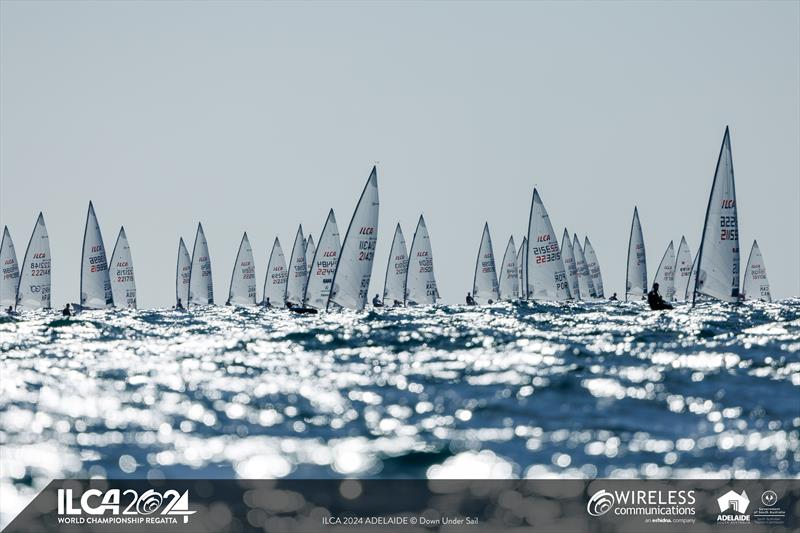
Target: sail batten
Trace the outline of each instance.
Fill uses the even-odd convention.
[[[745,271],[742,292],[742,298],[746,300],[760,300],[768,302],[772,301],[767,273],[762,254],[758,245],[757,241],[754,241],[749,255]]]
[[[272,306],[283,306],[288,278],[288,273],[284,254],[279,239],[276,237],[269,257],[267,271],[265,279],[262,297],[262,304]]]
[[[213,284],[211,262],[207,241],[201,224],[199,222],[196,234],[191,260],[188,303],[192,305],[209,305],[214,303],[213,292]]]
[[[18,265],[14,244],[9,231],[7,227],[4,227],[2,239],[0,243],[0,308],[4,309],[15,306],[20,279],[19,264]]]
[[[110,265],[110,276],[113,300],[116,307],[136,309],[137,305],[136,295],[137,295],[134,273],[134,269],[131,251],[124,227],[121,227],[112,253]]]
[[[659,292],[665,301],[675,301],[674,265],[676,260],[673,241],[670,241],[656,272],[654,282],[659,284]]]
[[[405,298],[405,286],[409,262],[408,253],[405,239],[399,223],[398,222],[394,235],[389,256],[384,283],[383,300],[384,305],[402,305]]]
[[[92,202],[89,202],[82,249],[80,288],[80,305],[85,308],[94,309],[105,309],[114,306],[112,290],[108,267],[107,257],[99,225]]]
[[[473,297],[477,303],[482,304],[487,303],[491,303],[499,299],[499,288],[497,279],[495,262],[488,223],[485,223],[483,230],[476,262],[473,284]]]
[[[642,229],[638,213],[638,208],[635,207],[630,232],[628,250],[626,278],[626,288],[625,301],[645,299],[648,291],[647,284],[648,278],[646,264],[646,255]]]
[[[544,206],[538,191],[534,189],[529,220],[527,240],[527,280],[526,293],[529,299],[554,301],[570,299],[569,288],[557,238],[554,231],[548,214]]]
[[[515,300],[518,296],[518,286],[519,282],[518,277],[517,254],[513,238],[511,235],[507,244],[502,261],[499,280],[499,298],[505,300]]]
[[[245,306],[252,306],[256,304],[256,284],[254,258],[251,246],[246,232],[244,232],[237,254],[231,277],[231,281],[229,287],[228,303]]]
[[[309,269],[309,275],[303,300],[303,305],[321,310],[326,308],[338,260],[338,255],[341,248],[338,228],[333,210],[331,209],[321,232],[319,242],[314,251]],[[314,247],[313,240],[309,237],[309,246]]]
[[[435,278],[432,249],[429,235],[425,221],[421,214],[415,231],[410,252],[406,283],[405,304],[410,305],[435,304],[439,294]]]
[[[51,309],[51,256],[49,244],[49,238],[42,213],[40,212],[30,238],[20,272],[20,278],[17,296],[16,307],[24,309]]]

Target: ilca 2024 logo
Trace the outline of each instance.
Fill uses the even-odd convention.
[[[189,510],[188,489],[182,493],[171,489],[163,493],[150,489],[141,494],[133,489],[111,489],[104,491],[96,489],[87,489],[77,499],[73,494],[73,489],[58,489],[57,502],[58,524],[177,524],[179,516],[185,524],[196,510]]]

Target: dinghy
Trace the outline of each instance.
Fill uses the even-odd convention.
[[[517,260],[517,253],[512,235],[507,244],[502,261],[499,280],[499,297],[503,300],[513,300],[518,298],[518,288],[519,286]]]
[[[383,295],[383,302],[385,306],[398,306],[402,305],[405,297],[405,286],[409,262],[408,257],[406,242],[399,223],[398,222],[393,238],[386,270]]]
[[[772,301],[770,292],[770,288],[767,276],[766,269],[760,249],[756,241],[754,241],[749,256],[746,266],[742,290],[742,299],[747,300],[760,300],[768,302]]]
[[[201,224],[199,222],[193,248],[189,282],[189,295],[187,301],[189,305],[211,305],[214,303],[213,292],[213,285],[211,263],[207,241]]]
[[[245,306],[254,306],[256,303],[256,282],[254,260],[252,249],[246,232],[244,232],[235,261],[230,283],[227,304]]]
[[[83,242],[82,253],[80,289],[80,307],[86,309],[106,309],[114,306],[113,298],[106,254],[99,226],[92,202],[89,202]]]
[[[737,209],[729,129],[726,127],[719,155],[707,209],[702,237],[697,258],[697,268],[698,272],[695,289],[693,293],[693,304],[697,299],[698,295],[712,298],[726,302],[737,302],[739,298],[739,285],[740,263]]]
[[[675,295],[674,271],[675,259],[674,244],[671,240],[656,271],[654,282],[659,284],[659,292],[662,296],[663,300],[667,302],[675,300]]]
[[[604,298],[604,290],[601,272],[596,254],[587,236],[584,238],[584,256],[586,263],[586,265],[592,280],[592,285],[594,289],[595,297],[600,298]]]
[[[645,248],[642,230],[638,213],[638,208],[635,207],[631,227],[629,239],[626,280],[626,288],[625,301],[645,300],[648,292]]]
[[[131,252],[124,228],[125,227],[121,227],[111,256],[110,271],[111,284],[113,300],[116,307],[137,309],[136,294],[136,288],[134,276],[134,270]]]
[[[331,294],[326,308],[330,310],[337,307],[358,310],[363,310],[366,305],[370,283],[378,230],[379,198],[378,193],[377,170],[374,166],[360,197],[345,235],[336,270],[334,274]]]
[[[191,258],[181,236],[179,242],[176,272],[176,307],[181,308],[188,304],[189,297],[189,286],[191,270]]]
[[[300,225],[297,231],[290,258],[288,268],[288,276],[284,298],[287,308],[301,307],[306,284],[308,277],[308,268],[306,264],[305,253],[305,240],[303,234],[302,225]]]
[[[288,278],[288,274],[284,254],[278,238],[276,236],[269,258],[267,271],[264,284],[262,300],[262,305],[266,306],[283,307],[285,304],[284,300]]]
[[[578,235],[574,233],[572,246],[576,264],[576,270],[578,278],[579,290],[582,299],[587,300],[597,297],[596,295],[591,276],[587,266],[583,250],[578,239]]]
[[[527,287],[526,275],[527,275],[526,261],[527,257],[527,237],[523,237],[521,245],[517,255],[518,283],[518,297],[521,299],[527,299],[526,294],[525,287]]]
[[[537,190],[534,189],[530,213],[527,238],[528,242],[526,268],[527,272],[526,281],[526,294],[529,299],[552,301],[565,300],[570,298],[570,294],[563,263],[560,252],[559,245],[547,212]]]
[[[16,307],[23,309],[51,309],[51,256],[49,244],[49,238],[42,213],[40,212],[28,244],[20,272],[20,279],[17,296]]]
[[[338,255],[341,248],[338,228],[333,209],[330,209],[321,233],[318,245],[312,258],[310,272],[303,299],[303,306],[319,310],[324,310],[329,299],[332,283],[338,260]],[[310,247],[315,245],[309,236]]]
[[[13,242],[7,227],[4,227],[2,239],[0,242],[0,266],[1,270],[0,285],[0,310],[5,310],[16,305],[17,294],[20,278],[19,271],[19,267]]]
[[[698,256],[696,255],[693,261],[690,275],[686,290],[685,299],[687,301],[692,299],[695,290],[697,277],[697,260]]]
[[[682,236],[676,256],[676,260],[674,269],[675,299],[681,301],[685,301],[687,290],[692,269],[692,259],[691,252],[684,236]]]
[[[473,283],[473,298],[477,304],[493,303],[499,299],[499,288],[497,279],[495,262],[490,234],[488,226],[488,221],[484,226],[480,243],[476,264]]]
[[[565,228],[562,236],[561,247],[562,260],[563,262],[571,297],[576,300],[581,300],[581,295],[578,278],[578,272],[573,249],[567,229]]]
[[[306,255],[305,253],[306,263],[308,268],[309,276],[313,267],[313,262],[314,256],[316,252],[316,247],[313,239],[311,235],[309,235],[306,240],[305,246],[306,248]]]
[[[435,304],[439,296],[438,290],[435,278],[432,251],[429,234],[423,217],[421,214],[415,231],[409,256],[409,261],[406,282],[405,305],[412,305]]]

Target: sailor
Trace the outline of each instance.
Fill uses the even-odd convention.
[[[474,299],[469,292],[468,294],[467,292],[466,299],[466,304],[469,305],[476,305],[476,303]]]
[[[393,303],[394,306],[397,307],[402,306],[403,304],[402,302],[396,299],[395,299]]]
[[[271,307],[270,298],[268,297],[267,296],[263,303],[264,306],[267,307]]]
[[[659,286],[657,282],[653,284],[652,290],[648,293],[647,298],[651,310],[659,310],[674,309],[671,305],[666,303],[658,292]]]
[[[62,311],[62,316],[66,316],[67,317],[72,316],[72,311],[71,311],[69,303],[67,303]]]
[[[227,306],[231,306],[231,302],[229,298],[227,301],[226,299],[225,305]]]
[[[180,298],[178,298],[177,301],[175,308],[175,309],[180,310],[184,309],[184,307]]]
[[[6,309],[6,313],[10,315],[14,314],[13,313],[13,308],[14,307],[10,306]]]
[[[618,301],[617,293],[615,291],[609,299],[611,301]]]
[[[381,300],[380,299],[378,294],[375,294],[375,295],[372,301],[372,305],[375,307],[383,307],[383,304]]]
[[[290,301],[286,300],[285,303],[287,309],[291,309],[296,306],[295,305],[295,304]]]

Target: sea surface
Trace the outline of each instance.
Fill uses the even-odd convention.
[[[0,524],[6,524],[51,478],[74,477],[222,478],[307,477],[539,478],[800,477],[800,299],[770,304],[683,306],[669,312],[650,312],[637,303],[503,304],[477,308],[450,306],[297,316],[287,311],[223,307],[192,310],[90,311],[65,320],[52,311],[0,318],[0,492],[4,496]]]

